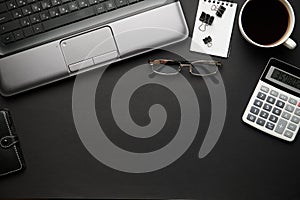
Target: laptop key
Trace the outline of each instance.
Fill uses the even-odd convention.
[[[31,5],[33,13],[34,12],[40,12],[42,9],[41,3],[40,2],[36,2],[38,3],[35,3]]]
[[[9,10],[16,9],[18,7],[16,1],[14,0],[10,0],[6,2],[7,7]]]
[[[50,19],[50,13],[47,11],[43,11],[45,12],[41,12],[40,15],[41,20],[44,21]]]
[[[24,38],[24,35],[22,30],[18,30],[14,32],[13,32],[15,40],[19,40]]]
[[[87,0],[77,0],[77,4],[78,3],[80,8],[84,8],[88,6],[88,4]]]
[[[131,4],[138,2],[136,1],[138,0],[128,0],[130,5]]]
[[[39,23],[41,20],[39,14],[35,14],[33,15],[32,15],[29,17],[32,24]]]
[[[90,5],[94,5],[98,3],[100,1],[98,0],[88,0],[88,1]]]
[[[57,7],[50,9],[49,11],[51,18],[58,17],[59,15],[59,11]]]
[[[59,7],[59,11],[61,15],[66,14],[70,12],[69,6],[65,4],[66,5],[59,6],[58,9]]]
[[[51,0],[51,2],[52,6],[56,6],[62,4],[61,0]]]
[[[128,5],[128,4],[127,0],[115,0],[117,8],[118,7],[122,7]]]
[[[106,12],[106,9],[103,3],[100,4],[95,6],[97,14],[100,14]]]
[[[105,5],[108,11],[115,9],[116,7],[115,3],[111,0],[104,2]]]
[[[5,3],[0,3],[0,13],[7,11],[7,8]]]
[[[26,1],[24,0],[16,0],[17,5],[20,7],[25,6],[26,5]]]
[[[27,17],[23,17],[25,18],[20,19],[21,26],[24,27],[29,26],[31,23],[29,18]]]
[[[43,28],[41,23],[37,24],[32,26],[34,27],[32,27],[35,34],[38,34],[43,32]]]
[[[62,0],[62,2],[63,4],[71,1],[72,0]]]
[[[34,33],[32,27],[26,27],[28,28],[24,28],[23,30],[25,37],[28,37],[33,35]]]
[[[12,18],[11,14],[9,13],[2,13],[4,14],[0,14],[0,24],[10,21]]]
[[[41,3],[42,9],[46,9],[51,8],[51,4],[50,0],[43,0]]]
[[[71,12],[75,11],[79,9],[79,7],[76,1],[72,2],[71,1],[68,5]]]
[[[15,19],[22,17],[22,13],[21,9],[16,9],[11,12],[13,16],[14,20]]]
[[[30,4],[36,2],[38,0],[27,0],[27,4]]]
[[[22,7],[21,9],[23,13],[23,15],[28,15],[32,14],[32,11],[31,6],[27,5],[29,6]]]
[[[47,21],[43,22],[44,29],[45,31],[53,29],[70,23],[75,22],[79,20],[86,19],[84,18],[90,17],[96,14],[96,13],[93,7],[90,7],[69,13],[68,15],[64,15]]]
[[[4,34],[5,33],[10,32],[14,30],[19,29],[21,26],[18,20],[14,21],[13,21],[0,25],[0,35]]]
[[[1,37],[1,41],[5,44],[8,44],[14,41],[14,37],[12,33],[7,33],[9,34],[6,34]]]

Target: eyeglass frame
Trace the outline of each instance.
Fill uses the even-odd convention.
[[[192,72],[193,67],[194,68],[196,69],[193,64],[194,63],[200,63],[212,65],[215,65],[217,68],[222,66],[222,64],[220,61],[208,60],[187,61],[181,61],[162,59],[149,59],[148,62],[152,67],[152,71],[157,74],[164,75],[175,75],[179,74],[184,67],[189,67],[189,73],[195,76],[204,77],[216,74],[218,71],[217,69],[215,72],[207,74],[196,74]],[[156,65],[161,64],[165,65],[169,62],[171,62],[178,65],[177,73],[161,73],[153,69],[153,66]],[[158,61],[160,62],[158,63],[154,63]]]

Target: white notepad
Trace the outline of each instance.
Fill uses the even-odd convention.
[[[190,49],[192,51],[225,58],[229,57],[229,50],[231,38],[237,6],[237,4],[232,2],[213,0],[200,0],[199,3],[194,29],[193,36]],[[213,24],[206,26],[206,31],[203,32],[199,30],[199,26],[203,23],[200,21],[200,17],[203,11],[204,12],[214,17]],[[214,5],[218,7],[222,5],[226,8],[225,13],[220,17],[216,16],[216,11],[212,9]],[[209,47],[204,43],[203,39],[209,36],[212,38],[212,45],[213,46]]]

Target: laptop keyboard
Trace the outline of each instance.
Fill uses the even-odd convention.
[[[0,0],[0,43],[8,44],[39,34],[58,28],[62,26],[76,22],[81,20],[108,12],[116,9],[136,3],[143,0]]]

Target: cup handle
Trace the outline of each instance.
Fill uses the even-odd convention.
[[[289,38],[289,39],[286,40],[285,43],[283,43],[285,47],[289,48],[291,50],[295,49],[297,45],[295,41]]]

